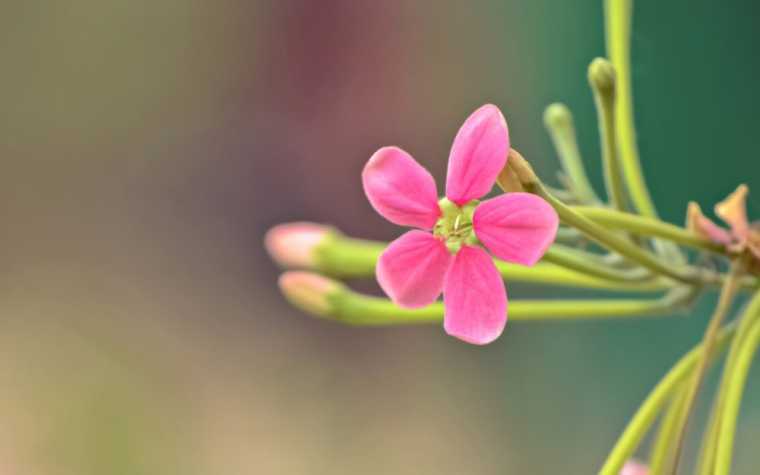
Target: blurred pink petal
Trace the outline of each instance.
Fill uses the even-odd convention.
[[[546,201],[533,194],[518,192],[501,195],[478,204],[473,216],[473,225],[477,238],[497,257],[504,260],[530,266],[536,263],[553,242],[555,238],[559,222],[556,212]]]
[[[448,199],[460,206],[474,199],[480,198],[489,192],[493,186],[498,175],[505,165],[509,148],[509,140],[507,124],[502,114],[496,106],[488,104],[483,106],[470,115],[456,135],[450,152],[446,186],[446,195]]]
[[[414,230],[406,233],[394,241],[387,247],[378,260],[376,273],[379,284],[388,296],[398,305],[411,308],[424,306],[433,303],[441,293],[445,276],[454,258],[443,241],[424,231]]]
[[[444,296],[445,309],[444,328],[447,333],[468,343],[482,345],[490,343],[501,335],[507,320],[507,297],[504,283],[491,258],[482,248],[464,245],[459,251],[445,281]]]
[[[715,206],[715,212],[717,216],[730,225],[732,231],[737,240],[744,241],[747,237],[749,229],[749,225],[746,210],[746,200],[748,192],[748,187],[742,184],[726,198]]]
[[[649,469],[647,466],[632,459],[626,462],[619,475],[648,475]]]
[[[690,202],[687,209],[687,228],[696,234],[717,243],[727,245],[731,244],[734,240],[731,234],[725,229],[719,226],[703,214],[699,205],[695,202]]]
[[[440,215],[435,181],[428,171],[416,162],[409,154],[397,147],[383,147],[374,153],[364,168],[362,175],[364,190],[371,204],[377,212],[388,220],[398,225],[432,229]]]

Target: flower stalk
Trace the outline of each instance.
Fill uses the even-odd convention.
[[[691,375],[704,355],[704,344],[699,344],[678,361],[674,367],[667,373],[649,394],[628,424],[607,458],[600,471],[600,475],[617,475],[627,460],[631,458],[663,407],[687,378]],[[734,336],[736,329],[734,325],[726,325],[716,336],[713,349],[706,358],[709,362],[714,360]]]
[[[578,202],[589,205],[596,205],[601,203],[588,178],[578,146],[575,129],[571,112],[564,104],[556,103],[547,107],[543,116],[545,126],[553,143],[560,162],[566,175],[567,186]]]
[[[505,280],[546,285],[591,289],[630,292],[648,292],[666,290],[672,286],[668,281],[655,278],[646,280],[618,278],[614,279],[597,277],[568,267],[549,262],[545,256],[544,260],[531,267],[494,260],[497,270]],[[309,265],[292,267],[286,262],[279,262],[285,268],[294,268],[307,269],[334,277],[347,278],[368,277],[374,275],[377,260],[388,243],[354,238],[346,236],[333,228],[323,226],[330,230],[328,235],[310,250]],[[577,251],[561,246],[556,245],[549,250],[554,253],[553,248],[561,248],[565,254],[575,252],[587,259],[597,260],[598,256],[582,251]],[[605,263],[611,273],[616,270]],[[624,270],[620,275],[626,275]]]
[[[730,471],[733,452],[734,440],[741,401],[746,383],[748,373],[753,359],[757,352],[760,345],[760,324],[756,320],[745,336],[739,343],[735,362],[731,370],[731,375],[727,383],[725,403],[721,417],[720,428],[716,444],[715,475],[728,475]]]
[[[576,212],[570,207],[550,194],[525,159],[520,156],[515,156],[508,162],[507,166],[512,167],[515,173],[524,189],[541,197],[554,207],[562,222],[576,228],[590,239],[632,261],[658,274],[680,282],[695,285],[700,285],[716,280],[718,276],[689,267],[663,262],[651,253],[634,244],[625,238],[611,232],[582,215]]]
[[[760,319],[760,292],[756,292],[744,311],[737,317],[738,323],[737,335],[730,347],[717,393],[714,400],[708,425],[704,435],[697,467],[698,475],[708,475],[714,472],[716,449],[725,412],[727,394],[730,388],[735,388],[735,370],[742,343],[746,340],[748,334],[753,327]]]
[[[640,164],[634,121],[630,65],[630,51],[631,21],[632,0],[605,0],[605,15],[606,47],[608,55],[616,73],[615,131],[619,145],[620,161],[633,206],[640,214],[653,218],[657,218],[657,212],[647,187]]]
[[[626,209],[626,199],[620,163],[618,157],[615,123],[615,113],[616,81],[614,68],[610,62],[602,58],[596,58],[591,63],[588,70],[588,77],[597,111],[604,177],[609,202],[613,208],[622,211]]]
[[[673,450],[672,460],[673,460],[671,473],[675,475],[677,473],[684,442],[688,427],[690,416],[696,401],[698,393],[707,372],[713,350],[715,346],[720,326],[728,313],[735,297],[740,288],[740,278],[744,271],[745,265],[742,259],[737,259],[732,264],[730,273],[723,285],[719,298],[718,303],[705,331],[702,344],[702,354],[686,389],[686,396],[675,423],[676,429],[675,438],[672,444]]]
[[[283,274],[280,281],[282,291],[294,305],[316,316],[351,325],[364,326],[392,326],[412,324],[439,323],[443,320],[444,306],[439,302],[420,308],[405,308],[397,305],[388,299],[363,294],[352,290],[338,281],[309,272],[299,271],[290,271]],[[509,307],[509,318],[513,321],[563,320],[658,316],[670,313],[689,304],[695,296],[691,288],[679,287],[656,299],[602,299],[580,300],[513,300]]]

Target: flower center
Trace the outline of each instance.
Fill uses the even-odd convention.
[[[475,244],[478,242],[473,229],[472,222],[472,217],[475,209],[479,202],[478,200],[471,201],[460,207],[446,198],[439,200],[439,206],[442,213],[433,230],[434,235],[441,238],[445,241],[447,247],[452,254],[456,254],[463,244]]]

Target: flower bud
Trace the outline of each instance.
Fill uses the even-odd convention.
[[[277,225],[268,231],[265,237],[265,247],[270,255],[282,268],[313,268],[316,264],[316,250],[334,231],[331,227],[309,222],[295,222]]]
[[[648,475],[650,469],[645,465],[633,459],[626,462],[619,475]]]
[[[553,103],[546,108],[543,117],[544,123],[547,129],[552,130],[563,130],[569,128],[572,130],[573,126],[574,128],[572,115],[567,106],[561,103]]]
[[[290,271],[282,274],[277,282],[281,291],[289,302],[305,312],[321,316],[328,316],[332,311],[333,307],[331,297],[342,291],[344,286],[337,281],[312,272],[298,271]]]
[[[528,161],[518,152],[514,149],[510,149],[506,165],[498,177],[497,182],[502,189],[507,192],[522,191],[526,188],[539,182],[538,178]]]
[[[497,183],[502,190],[506,192],[521,192],[525,190],[515,172],[509,164],[510,158],[508,158],[507,165],[502,170],[497,177]],[[510,150],[510,157],[512,155],[513,150]]]
[[[615,86],[615,69],[611,62],[603,58],[595,58],[588,67],[588,80],[594,92],[609,97],[614,96]]]

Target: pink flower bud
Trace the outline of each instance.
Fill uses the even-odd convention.
[[[268,231],[265,238],[265,247],[273,259],[281,266],[287,268],[313,268],[316,264],[315,249],[333,232],[330,227],[310,222],[295,222],[277,225]]]
[[[329,315],[333,308],[330,297],[341,291],[343,287],[340,283],[336,281],[315,273],[302,271],[290,271],[282,274],[278,280],[278,284],[282,292],[289,301],[295,306],[309,313],[320,315]]]
[[[619,475],[648,475],[650,469],[645,465],[633,459],[626,462]]]

